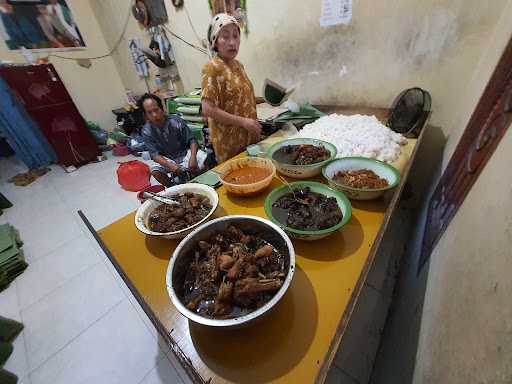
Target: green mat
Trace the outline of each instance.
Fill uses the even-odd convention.
[[[16,384],[18,381],[18,377],[13,374],[3,369],[0,369],[0,383],[5,384]]]
[[[15,228],[8,224],[0,225],[0,291],[6,288],[10,283],[12,281],[26,269],[28,265],[24,259],[24,254],[21,248],[23,244],[21,240],[19,232]]]

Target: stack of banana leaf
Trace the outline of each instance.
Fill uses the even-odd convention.
[[[20,323],[0,316],[0,383],[5,384],[16,384],[18,380],[17,376],[3,369],[2,368],[7,360],[13,352],[13,347],[12,343],[19,334],[23,328],[23,325]]]
[[[19,232],[15,228],[8,224],[0,225],[0,292],[4,289],[19,275],[26,269],[28,265],[24,258],[23,251],[21,248],[23,244],[20,238]]]
[[[179,117],[185,120],[192,133],[201,144],[203,144],[204,140],[202,132],[203,124],[203,119],[200,113],[201,98],[200,91],[195,91],[185,95],[176,97],[175,99],[168,102],[168,109],[169,113],[177,114]]]

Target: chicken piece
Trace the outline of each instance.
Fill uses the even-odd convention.
[[[216,300],[218,301],[231,302],[232,298],[233,288],[233,283],[229,282],[222,282],[219,288],[218,294]]]
[[[198,296],[190,301],[186,306],[186,308],[192,311],[196,311],[197,307],[199,304],[202,298],[200,294],[199,296]]]
[[[217,257],[221,255],[221,250],[219,246],[216,244],[211,247],[207,253],[209,268],[211,275],[212,281],[216,281],[219,275],[218,265],[217,261]]]
[[[243,232],[239,229],[236,227],[231,225],[231,226],[228,227],[227,231],[231,236],[231,237],[237,241],[238,241],[244,236],[245,236]]]
[[[259,270],[257,266],[253,264],[247,263],[244,266],[244,276],[253,277],[257,277],[258,275]]]
[[[226,278],[231,281],[233,281],[237,279],[239,275],[240,271],[241,268],[244,261],[244,257],[243,256],[239,258],[238,258],[234,264],[229,270],[226,275]]]
[[[232,302],[233,284],[229,282],[222,282],[219,288],[218,294],[215,300],[213,314],[216,316],[224,315],[228,313],[232,307]]]
[[[233,296],[235,301],[241,303],[247,303],[247,301],[257,297],[259,294],[276,291],[282,286],[282,281],[278,279],[269,280],[265,282],[261,282],[256,278],[244,278],[236,282],[234,287]]]
[[[223,271],[227,271],[233,266],[235,262],[234,258],[228,255],[224,254],[221,255],[217,257],[217,264],[219,265],[219,269]]]
[[[199,241],[199,249],[204,252],[207,252],[211,247],[211,246],[208,242],[204,241]]]
[[[273,247],[270,245],[268,244],[263,246],[257,250],[254,256],[257,260],[258,259],[270,256],[271,255],[273,251]]]
[[[180,218],[184,216],[185,214],[185,210],[184,208],[178,207],[179,208],[175,208],[172,212],[172,216],[178,218]]]

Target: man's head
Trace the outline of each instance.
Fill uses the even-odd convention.
[[[157,125],[161,125],[164,123],[166,116],[164,111],[162,102],[160,98],[153,94],[149,94],[147,93],[141,97],[141,98],[138,102],[138,106],[143,110],[148,121],[152,123]]]

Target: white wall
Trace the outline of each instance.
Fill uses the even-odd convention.
[[[111,110],[121,106],[125,103],[124,88],[114,62],[111,57],[93,61],[91,67],[87,69],[79,66],[75,61],[51,57],[50,61],[55,67],[77,107],[85,119],[97,122],[104,128],[110,130],[114,129],[115,118]],[[78,26],[87,46],[84,50],[57,53],[62,56],[77,58],[99,56],[107,53],[109,49],[93,13],[88,0],[72,0],[67,2],[71,8]],[[0,59],[13,61],[19,63],[26,62],[22,55],[15,51],[8,51],[4,41],[0,41]],[[47,54],[37,54],[43,58]]]
[[[512,184],[509,177],[512,158],[512,131],[510,127],[493,156],[483,171],[432,254],[425,298],[414,379],[414,383],[512,383],[512,304],[510,300],[512,259]],[[498,22],[464,95],[450,138],[445,149],[443,166],[446,166],[495,67],[504,48],[512,36],[512,25],[509,18],[512,13],[512,1],[509,1]]]

